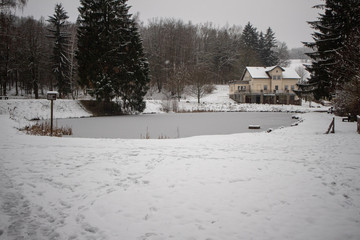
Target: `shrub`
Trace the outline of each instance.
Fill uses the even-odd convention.
[[[27,126],[22,129],[20,129],[30,135],[45,136],[50,136],[51,134],[51,126],[49,122],[44,122],[42,123],[38,123],[31,125]],[[64,135],[72,135],[72,129],[69,127],[63,127],[57,128],[59,127],[53,127],[53,136],[60,137],[61,137]]]

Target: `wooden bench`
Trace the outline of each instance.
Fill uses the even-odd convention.
[[[357,120],[356,116],[352,116],[348,117],[343,117],[342,120],[343,122],[347,121],[348,122],[353,122],[357,121]]]

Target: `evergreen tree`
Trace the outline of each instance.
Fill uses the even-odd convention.
[[[271,66],[266,64],[266,57],[267,53],[265,49],[266,43],[266,42],[263,32],[260,32],[259,36],[258,53],[261,59],[263,67],[264,66]]]
[[[242,48],[242,65],[247,66],[252,66],[261,65],[262,62],[259,53],[259,35],[256,28],[252,26],[250,22],[245,26],[245,27],[242,33],[241,40]]]
[[[70,34],[64,31],[66,25],[66,21],[68,18],[67,13],[62,6],[62,4],[56,4],[55,9],[54,15],[49,17],[48,22],[52,23],[52,28],[48,30],[53,34],[49,37],[54,40],[54,45],[52,59],[53,65],[52,70],[56,80],[59,93],[60,97],[67,95],[71,91],[70,86],[70,81],[69,76],[70,72],[68,55],[69,55],[67,48],[69,47],[68,43],[70,36]]]
[[[276,39],[274,35],[275,35],[271,28],[268,28],[266,34],[264,35],[261,31],[259,35],[258,53],[261,59],[263,66],[273,66],[279,64],[279,58],[275,52],[274,50],[277,45],[276,43]]]
[[[270,27],[269,27],[264,37],[264,46],[262,50],[263,52],[263,57],[264,65],[267,66],[273,66],[278,64],[279,63],[279,59],[274,50],[275,47],[277,46],[276,41],[275,34]]]
[[[312,74],[309,80],[309,84],[315,84],[316,88],[314,91],[315,98],[327,97],[331,99],[331,94],[341,87],[349,78],[343,71],[339,71],[336,66],[341,64],[338,52],[345,47],[349,37],[356,27],[360,25],[359,10],[360,0],[325,0],[325,4],[315,6],[316,8],[325,10],[323,14],[320,14],[319,20],[317,21],[310,22],[310,26],[317,31],[313,35],[314,42],[308,43],[304,43],[306,46],[312,48],[315,52],[307,54],[312,60],[312,64],[307,67],[308,71]]]
[[[124,60],[125,64],[125,68],[126,78],[125,76],[126,81],[122,81],[121,87],[120,89],[122,90],[120,95],[124,103],[125,109],[132,111],[137,111],[142,112],[145,108],[145,103],[143,99],[148,90],[148,84],[150,80],[148,75],[149,73],[148,61],[145,57],[141,39],[138,28],[135,22],[131,21],[129,30],[130,34],[130,40],[128,45],[126,49],[125,59]]]
[[[249,21],[248,23],[244,28],[241,39],[242,41],[242,43],[246,48],[251,49],[256,51],[258,49],[259,39],[259,35],[256,28],[252,26],[252,25]]]
[[[147,91],[147,85],[149,81],[148,72],[148,64],[144,54],[142,43],[136,23],[128,12],[130,7],[126,5],[128,0],[81,0],[80,15],[78,34],[78,52],[77,54],[79,69],[80,84],[93,90],[92,94],[99,100],[109,101],[116,96],[122,98],[124,110],[135,111],[143,111],[145,107],[143,98]]]

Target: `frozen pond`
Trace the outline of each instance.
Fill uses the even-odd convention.
[[[67,126],[72,128],[73,132],[73,137],[98,138],[116,138],[139,139],[148,137],[156,139],[160,137],[167,138],[179,138],[202,135],[215,135],[241,133],[246,132],[265,131],[270,128],[278,128],[282,126],[288,127],[295,121],[291,118],[293,114],[287,113],[259,112],[214,112],[210,113],[182,113],[158,114],[123,116],[103,117],[68,119],[56,119],[57,126]],[[262,129],[256,130],[252,130],[248,129],[248,125],[260,125]]]

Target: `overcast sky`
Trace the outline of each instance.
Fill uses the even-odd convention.
[[[301,41],[311,41],[311,34],[313,31],[305,21],[315,20],[318,16],[318,10],[311,7],[322,2],[321,0],[221,0],[150,0],[129,0],[128,4],[133,7],[129,10],[133,13],[139,12],[140,16],[140,20],[146,23],[151,19],[158,17],[170,17],[183,20],[186,22],[190,21],[195,24],[198,23],[212,22],[217,26],[221,27],[227,24],[232,25],[236,25],[244,27],[249,21],[260,31],[265,32],[268,27],[271,27],[275,33],[278,40],[286,42],[289,48],[298,47],[302,46]],[[55,3],[62,3],[70,18],[70,21],[75,21],[77,17],[78,13],[77,9],[80,4],[80,0],[28,0],[28,5],[22,10],[17,10],[17,15],[32,16],[37,20],[42,16],[46,18],[54,12]]]

